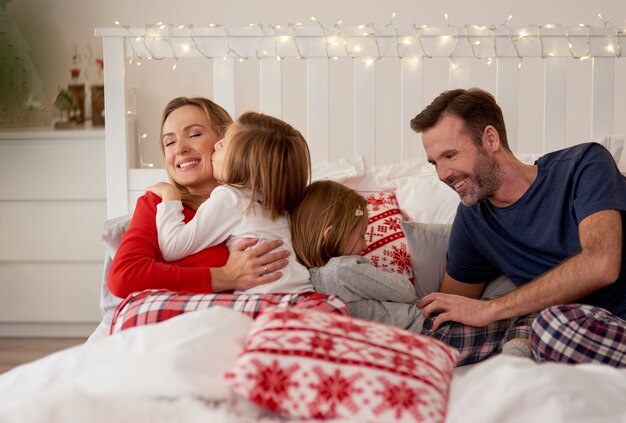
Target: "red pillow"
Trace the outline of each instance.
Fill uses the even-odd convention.
[[[350,419],[350,421],[368,421],[385,422],[398,421],[443,422],[446,414],[450,383],[459,352],[437,340],[384,324],[308,309],[285,309],[271,308],[256,319],[251,328],[243,350],[226,377],[236,393],[263,407],[287,417],[305,419]]]
[[[391,192],[377,192],[364,195],[367,201],[368,218],[368,226],[366,234],[366,240],[368,247],[363,251],[362,255],[371,260],[376,267],[384,268],[403,275],[412,281],[413,273],[407,241],[399,223],[403,218],[398,205],[395,194]]]

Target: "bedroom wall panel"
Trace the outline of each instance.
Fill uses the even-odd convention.
[[[566,131],[565,138],[568,144],[587,141],[591,136],[592,84],[580,84],[580,81],[591,81],[592,71],[589,61],[567,59],[567,74],[566,78],[567,89],[565,126]]]
[[[235,61],[226,59],[228,60],[213,60],[214,96],[213,100],[219,104],[232,116],[236,116],[235,83]]]
[[[463,88],[472,86],[471,81],[471,75],[472,71],[471,64],[471,59],[467,58],[456,58],[454,59],[450,59],[449,68],[449,89]]]
[[[281,118],[282,114],[282,81],[281,62],[276,60],[263,60],[259,62],[260,74],[260,112]]]
[[[567,58],[545,58],[544,101],[544,120],[543,147],[541,151],[553,151],[561,149],[566,146],[566,140],[565,136],[566,124],[567,86]]]
[[[300,131],[306,139],[309,125],[307,119],[307,107],[308,103],[307,92],[307,64],[305,60],[291,59],[285,60],[281,62],[283,79],[282,84],[282,119],[289,123]],[[273,60],[271,59],[262,59],[265,60]]]
[[[354,129],[354,156],[364,156],[365,165],[377,165],[376,156],[376,146],[375,142],[376,126],[376,117],[375,113],[376,109],[376,92],[375,88],[376,78],[375,68],[373,59],[366,61],[354,61],[354,117],[353,121]]]
[[[507,136],[510,147],[512,151],[519,151],[518,139],[519,123],[519,61],[515,58],[501,58],[497,60],[496,85],[495,96],[502,109],[507,127]]]
[[[330,156],[329,147],[330,143],[329,120],[329,61],[326,59],[310,59],[306,61],[307,95],[307,131],[304,135],[309,145],[312,163],[322,163],[330,160]]]
[[[615,58],[605,57],[607,58],[593,58],[592,108],[592,125],[591,136],[593,140],[601,137],[613,130],[613,114],[615,86]],[[619,120],[624,121],[623,115]]]
[[[334,60],[329,63],[329,94],[332,94],[332,101],[329,100],[329,129],[330,133],[329,144],[329,160],[335,160],[352,156],[353,154],[354,125],[350,124],[354,115],[354,84],[351,83],[354,73],[353,64],[351,60]]]
[[[543,89],[545,85],[543,81],[545,76],[543,59],[525,58],[521,64],[521,68],[519,68],[519,101],[526,105],[518,109],[519,122],[518,120],[518,153],[528,153],[541,152],[543,147],[544,103],[544,96]]]
[[[249,61],[235,61],[235,101],[236,113],[240,114],[246,111],[261,111],[261,77],[262,79],[260,62],[256,63]],[[273,105],[274,109],[281,104],[279,98]],[[196,95],[199,92],[204,95],[205,91],[195,90]],[[281,67],[276,69],[281,77]],[[281,91],[281,85],[275,87]]]
[[[402,128],[401,133],[401,151],[402,159],[405,160],[424,158],[425,154],[421,142],[421,135],[412,130],[410,126],[410,120],[414,118],[419,110],[422,110],[424,106],[423,100],[423,60],[415,58],[403,58],[401,65],[401,84],[404,88],[401,92],[401,111],[398,117],[399,120],[398,125]]]
[[[377,165],[383,165],[397,163],[402,160],[402,150],[401,127],[409,125],[409,120],[401,123],[398,119],[401,114],[401,60],[396,58],[376,62],[375,89],[375,156]]]

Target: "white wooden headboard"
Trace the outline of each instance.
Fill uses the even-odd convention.
[[[624,130],[622,125],[626,112],[626,69],[621,59],[626,30],[611,25],[567,27],[547,25],[519,28],[467,25],[439,28],[421,27],[399,28],[390,24],[377,28],[371,25],[343,29],[339,24],[330,29],[315,21],[313,26],[288,25],[254,26],[239,28],[156,25],[143,28],[118,27],[97,29],[96,35],[102,37],[105,71],[107,214],[109,218],[130,213],[137,197],[149,183],[165,178],[164,170],[139,168],[132,158],[138,142],[137,131],[132,129],[129,69],[149,60],[167,60],[173,69],[186,58],[206,58],[212,72],[212,98],[236,117],[238,96],[253,85],[259,111],[284,118],[297,126],[309,141],[313,165],[343,157],[361,155],[368,165],[383,164],[424,157],[420,137],[409,128],[409,121],[440,92],[450,88],[479,86],[493,93],[504,110],[510,143],[514,152],[547,152]],[[292,92],[290,69],[298,69],[302,93],[302,118],[294,117],[293,105],[285,100]],[[247,68],[254,67],[254,84],[247,80],[244,88],[238,89],[238,73],[244,62]],[[286,66],[290,61],[301,63],[296,66]]]

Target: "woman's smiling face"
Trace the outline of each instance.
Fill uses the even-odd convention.
[[[194,105],[185,105],[171,112],[163,124],[162,133],[162,140],[164,148],[165,165],[169,175],[178,183],[188,188],[191,193],[208,196],[217,185],[213,172],[211,157],[214,151],[214,146],[220,137],[212,127],[210,122],[202,109]]]

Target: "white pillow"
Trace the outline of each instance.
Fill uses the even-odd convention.
[[[162,323],[124,331],[91,344],[84,344],[52,354],[34,362],[19,367],[0,377],[0,420],[4,422],[71,422],[140,421],[144,422],[187,421],[200,421],[199,414],[186,414],[182,405],[175,405],[182,400],[195,398],[204,403],[201,412],[209,411],[220,402],[233,403],[236,399],[224,378],[225,371],[233,366],[238,355],[241,351],[253,320],[239,312],[220,307],[179,315]],[[131,399],[144,407],[119,407],[122,399]],[[169,404],[166,415],[155,412],[153,407],[161,404]],[[233,421],[221,414],[214,419],[210,415],[201,421]]]
[[[122,236],[127,230],[131,220],[132,214],[126,215],[107,220],[104,224],[104,229],[101,235],[101,239],[111,259],[115,256],[116,251],[120,244]]]
[[[413,269],[415,287],[417,296],[420,298],[430,293],[439,291],[440,283],[445,271],[447,252],[451,225],[445,224],[429,224],[418,222],[400,221],[400,226],[405,234]],[[488,284],[481,298],[492,298],[509,292],[516,288],[509,278],[503,275]]]
[[[332,180],[352,187],[356,186],[364,175],[364,161],[362,156],[358,156],[351,158],[345,158],[329,162],[316,165],[312,167],[311,181],[324,180]]]
[[[622,169],[621,165],[623,149],[624,149],[624,134],[622,133],[620,134],[615,134],[609,135],[599,139],[595,140],[595,142],[599,143],[608,149],[611,154],[618,165],[620,165],[620,169]],[[622,164],[626,166],[626,163]],[[626,158],[624,161],[626,162]]]
[[[365,170],[363,177],[356,186],[349,186],[359,192],[369,192],[392,191],[396,188],[391,183],[392,179],[424,172],[432,171],[432,165],[424,160],[410,160],[392,164],[375,166]]]
[[[437,173],[433,170],[430,171],[398,178],[391,179],[390,182],[395,189],[397,200],[401,211],[406,220],[428,223],[435,223],[448,224],[453,222],[460,199],[459,195],[438,179]]]
[[[626,422],[626,404],[623,400],[626,389],[626,369],[617,369],[607,365],[587,364],[543,363],[539,365],[532,360],[500,354],[473,366],[466,373],[459,377],[456,371],[452,386],[446,423],[462,423],[475,422],[486,423],[517,422],[561,422],[576,423],[599,422]]]
[[[120,244],[123,235],[127,229],[132,217],[130,214],[107,220],[104,225],[104,229],[101,236],[101,239],[105,246],[106,251],[103,274],[101,284],[100,308],[102,317],[102,325],[109,327],[114,312],[116,308],[122,300],[114,295],[108,290],[107,283],[108,272],[114,256]]]

